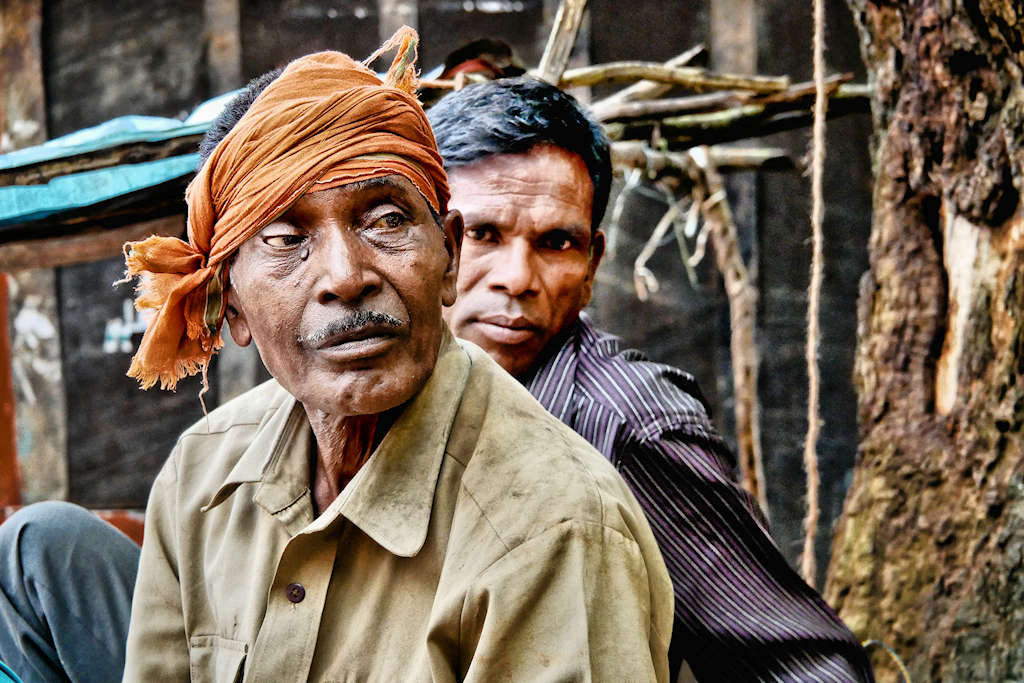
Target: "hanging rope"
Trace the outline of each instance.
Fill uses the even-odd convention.
[[[808,300],[806,357],[808,380],[808,428],[804,452],[804,462],[806,473],[806,514],[803,525],[805,534],[801,562],[801,572],[805,581],[813,587],[816,579],[816,566],[814,548],[819,516],[819,476],[816,448],[821,421],[819,406],[820,377],[818,363],[818,351],[820,338],[819,321],[820,293],[823,274],[823,231],[824,202],[822,184],[825,150],[825,123],[827,102],[824,57],[824,0],[814,0],[814,16],[813,59],[815,94],[812,147],[812,174],[811,179],[812,201],[812,258]]]
[[[873,639],[869,639],[862,643],[863,650],[868,651],[872,647],[880,647],[884,649],[895,663],[903,679],[904,683],[912,683],[911,677],[901,657],[897,654],[895,650],[885,643],[879,640]]]

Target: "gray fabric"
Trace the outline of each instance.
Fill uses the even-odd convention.
[[[42,681],[108,682],[121,679],[133,588],[139,560],[139,547],[116,529],[79,506],[58,502],[46,502],[25,507],[0,526],[0,658],[27,683]]]

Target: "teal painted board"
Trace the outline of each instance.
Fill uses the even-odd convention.
[[[195,153],[151,162],[124,165],[58,177],[43,185],[20,185],[0,188],[0,227],[30,223],[64,212],[86,207],[186,176],[194,172],[198,164],[199,155]]]

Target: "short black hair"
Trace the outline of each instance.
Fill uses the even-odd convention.
[[[446,170],[451,170],[493,155],[525,153],[538,144],[550,144],[580,156],[586,165],[594,190],[591,227],[596,231],[605,213],[610,189],[611,171],[609,144],[601,126],[586,112],[574,98],[556,87],[532,77],[518,77],[472,84],[445,96],[427,112]]]
[[[199,144],[200,165],[207,160],[215,148],[246,113],[260,93],[283,72],[283,68],[277,68],[250,81],[224,108],[212,123]]]

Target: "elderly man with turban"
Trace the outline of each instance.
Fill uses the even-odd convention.
[[[182,435],[153,485],[131,611],[124,676],[130,681],[467,680],[665,680],[673,604],[669,578],[643,512],[610,463],[552,416],[479,348],[452,338],[440,310],[454,300],[461,217],[447,210],[448,187],[430,128],[412,92],[416,37],[407,30],[384,84],[367,68],[338,53],[319,53],[294,61],[278,77],[250,88],[234,106],[246,110],[237,123],[213,127],[213,139],[229,128],[205,160],[188,191],[188,241],[156,237],[125,246],[129,275],[141,275],[139,307],[156,311],[129,372],[144,384],[171,387],[184,375],[206,370],[225,318],[238,344],[254,343],[274,379],[216,410]],[[40,627],[21,639],[64,660],[59,637]],[[25,545],[31,523],[17,524]],[[88,639],[66,647],[88,652]]]

